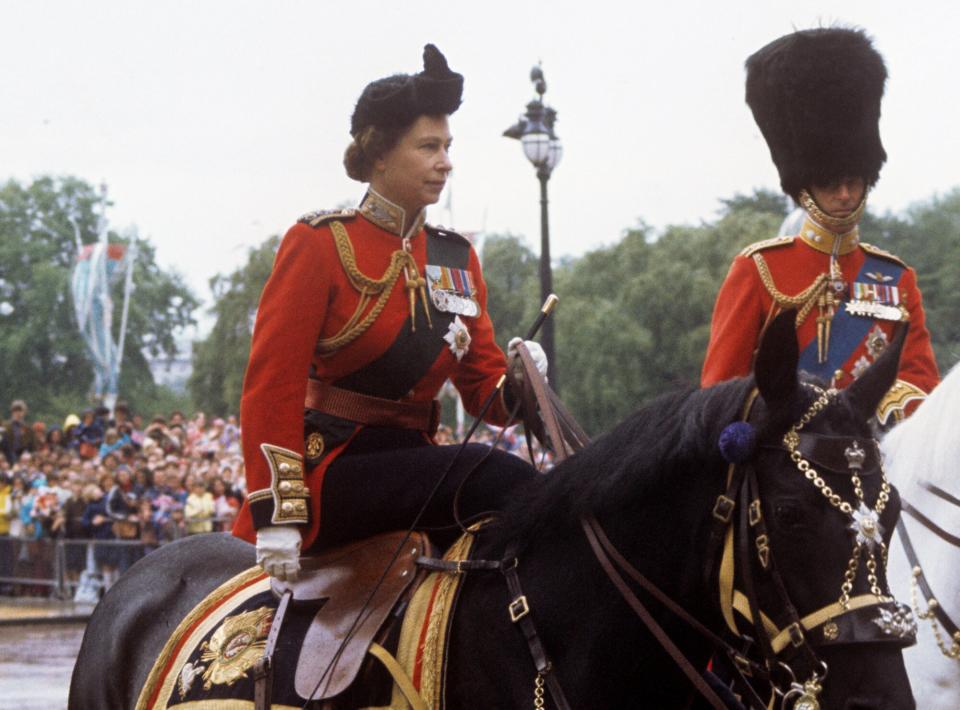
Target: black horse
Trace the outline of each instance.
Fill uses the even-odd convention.
[[[680,708],[694,702],[690,682],[638,618],[598,564],[580,522],[594,516],[629,563],[717,634],[725,633],[715,575],[704,572],[715,567],[713,535],[717,497],[726,489],[728,465],[717,444],[725,427],[743,416],[744,404],[755,385],[760,392],[749,416],[758,444],[749,462],[755,469],[769,544],[788,596],[800,617],[838,601],[852,546],[849,522],[798,469],[782,445],[784,434],[807,414],[820,393],[797,379],[797,345],[790,319],[780,318],[771,326],[758,354],[754,376],[697,391],[686,391],[661,397],[530,486],[476,543],[477,558],[504,559],[506,546],[517,549],[518,573],[534,624],[553,665],[552,672],[572,708]],[[135,565],[104,597],[90,621],[73,676],[69,707],[78,710],[133,707],[157,654],[179,622],[213,587],[253,564],[253,547],[225,535],[193,537],[164,547]],[[528,645],[506,610],[511,600],[501,572],[467,572],[454,621],[446,674],[446,708],[511,708],[533,706],[537,674]],[[820,698],[822,708],[898,709],[914,707],[899,645],[861,639],[859,643],[814,645],[815,657],[829,669]],[[804,433],[869,440],[868,419],[896,376],[900,337],[868,372],[804,423]],[[638,593],[662,627],[696,668],[706,668],[717,646],[644,592]],[[737,563],[738,589],[747,573],[756,583],[760,607],[779,627],[785,625],[784,600],[753,554]],[[819,470],[824,482],[846,500],[855,500],[850,473]],[[894,489],[880,519],[886,543],[899,513],[899,500]],[[881,475],[862,476],[862,492],[869,506],[881,492]],[[862,563],[850,594],[869,593],[871,586]],[[887,588],[881,563],[874,586]],[[802,683],[807,672],[797,661],[797,680]],[[545,706],[556,707],[548,691]]]

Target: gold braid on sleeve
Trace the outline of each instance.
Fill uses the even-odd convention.
[[[418,291],[426,309],[426,281],[419,273],[416,262],[412,254],[402,249],[393,252],[387,269],[379,279],[372,278],[362,273],[357,266],[355,253],[345,227],[340,221],[332,221],[330,226],[340,260],[351,284],[361,295],[353,315],[335,335],[317,340],[316,350],[321,355],[329,355],[352,342],[366,331],[381,313],[400,275],[405,274],[407,280],[406,287],[410,294],[411,322],[415,330],[415,307],[414,292]],[[366,316],[360,317],[375,295],[377,300]],[[429,310],[427,316],[429,322]]]
[[[761,281],[776,304],[782,308],[794,308],[799,307],[796,318],[796,326],[799,327],[804,321],[828,286],[829,281],[827,273],[820,273],[810,286],[794,296],[790,296],[779,291],[774,284],[773,278],[765,261],[760,253],[755,253],[752,258],[756,264]]]

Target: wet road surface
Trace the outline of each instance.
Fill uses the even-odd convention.
[[[81,623],[45,623],[7,626],[0,626],[0,710],[62,710],[66,708],[71,674],[80,647],[85,626]]]

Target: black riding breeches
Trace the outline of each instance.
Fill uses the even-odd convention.
[[[459,533],[454,517],[453,506],[457,490],[463,484],[457,501],[459,518],[465,522],[486,512],[503,509],[515,490],[539,475],[531,465],[519,457],[483,444],[468,444],[460,455],[460,445],[433,446],[419,440],[400,437],[399,448],[384,449],[377,445],[387,442],[378,432],[366,430],[326,470],[322,489],[321,528],[312,550],[325,549],[380,533],[410,528],[434,487],[443,478],[416,526],[417,530],[427,530],[434,542],[443,547],[452,543]]]

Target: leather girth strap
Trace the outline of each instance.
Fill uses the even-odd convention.
[[[272,690],[273,672],[272,659],[284,617],[292,597],[292,592],[288,590],[283,593],[272,621],[263,655],[256,662],[253,667],[254,689],[254,710],[269,710],[272,705]]]
[[[381,663],[390,674],[401,694],[413,710],[429,710],[426,704],[404,669],[393,656],[382,646],[375,642],[371,644],[368,652]]]

